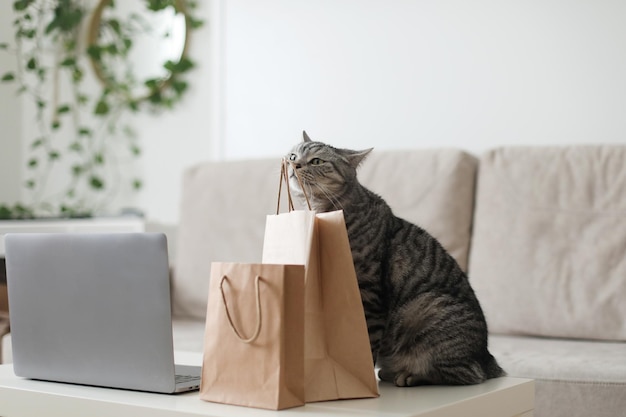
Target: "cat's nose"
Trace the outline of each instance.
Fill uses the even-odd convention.
[[[293,165],[295,169],[299,169],[303,166],[299,163],[294,163]]]

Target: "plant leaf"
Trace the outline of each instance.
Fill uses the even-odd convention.
[[[192,17],[192,18],[189,19],[191,24],[191,28],[193,29],[197,29],[203,26],[204,25],[204,21],[199,19],[196,19]]]
[[[93,59],[100,62],[101,58],[102,49],[100,46],[96,45],[90,45],[87,50],[88,55]]]
[[[186,91],[188,87],[188,83],[184,81],[176,80],[174,80],[171,85],[175,92],[179,95],[181,95]]]
[[[76,40],[73,39],[69,39],[65,41],[64,46],[65,50],[69,52],[74,50],[76,47]]]
[[[36,30],[34,29],[24,29],[22,28],[17,32],[16,37],[18,38],[22,38],[33,39],[36,35]]]
[[[31,148],[34,149],[35,149],[41,146],[44,142],[44,138],[39,138],[37,139],[31,143]]]
[[[72,75],[73,81],[76,83],[80,82],[83,78],[83,71],[76,67],[72,73]]]
[[[174,7],[174,1],[172,0],[147,0],[147,8],[152,11],[159,11],[171,6]]]
[[[102,100],[97,103],[95,108],[94,110],[94,114],[99,115],[104,115],[108,114],[110,110],[109,106],[106,101]]]
[[[70,112],[71,108],[69,105],[62,105],[57,108],[57,113],[61,114]]]
[[[107,23],[111,28],[117,35],[121,35],[121,26],[119,20],[115,19],[109,19]]]
[[[73,165],[72,168],[72,172],[75,177],[77,177],[81,175],[84,171],[84,170],[83,166],[79,165]]]
[[[83,150],[83,146],[78,142],[73,142],[69,147],[68,146],[69,150],[76,152],[80,152]]]
[[[89,183],[90,187],[96,190],[100,190],[104,189],[105,185],[103,180],[101,178],[94,175],[90,178]]]
[[[35,58],[33,57],[31,57],[27,62],[26,68],[30,70],[33,70],[37,68],[37,62]]]
[[[187,71],[194,67],[194,63],[189,58],[183,57],[178,62],[174,62],[169,59],[164,65],[165,69],[173,73],[182,73]]]
[[[69,57],[65,59],[59,64],[62,66],[68,67],[73,66],[76,64],[76,59],[73,57]]]
[[[35,0],[17,0],[13,3],[13,7],[15,11],[22,11],[29,7]]]
[[[1,81],[4,82],[13,81],[15,78],[14,74],[10,72],[7,72],[2,76]]]
[[[12,218],[12,210],[7,206],[3,204],[1,205],[0,206],[0,220],[7,220]]]
[[[157,89],[161,80],[157,78],[152,78],[154,79],[148,79],[144,81],[144,85],[150,89],[153,90]]]

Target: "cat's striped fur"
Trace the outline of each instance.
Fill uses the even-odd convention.
[[[343,209],[366,317],[373,356],[379,369],[379,377],[400,386],[409,386],[425,384],[474,384],[505,374],[487,349],[487,327],[483,313],[466,275],[438,241],[421,228],[395,216],[383,199],[361,185],[356,178],[356,169],[371,150],[357,151],[338,149],[320,142],[311,141],[304,132],[304,141],[294,147],[287,157],[291,164],[290,179],[292,190],[297,197],[304,197],[293,171],[297,171],[313,208],[319,212]]]

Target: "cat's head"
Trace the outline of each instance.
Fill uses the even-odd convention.
[[[301,187],[294,171],[296,171],[314,209],[322,211],[341,208],[340,201],[343,195],[357,184],[356,173],[357,167],[372,150],[372,148],[361,151],[336,148],[321,142],[312,141],[307,134],[303,131],[303,141],[297,145],[286,155],[286,159],[289,163],[289,179],[291,188],[298,197],[303,198]]]

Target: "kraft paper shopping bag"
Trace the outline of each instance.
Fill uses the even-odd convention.
[[[267,216],[263,250],[263,263],[300,263],[305,265],[305,397],[307,402],[352,398],[377,397],[378,391],[364,313],[344,219],[342,211],[316,214],[312,211],[297,211]],[[281,178],[286,178],[284,171]]]
[[[207,310],[200,398],[207,401],[277,410],[303,405],[305,400],[304,391],[304,348],[303,344],[304,312],[304,267],[300,265],[283,265],[220,263],[212,263],[209,296]]]

